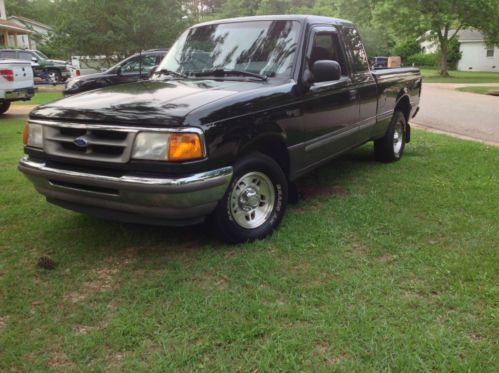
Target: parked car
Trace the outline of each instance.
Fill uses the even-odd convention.
[[[0,59],[14,59],[28,61],[31,63],[35,76],[54,82],[61,82],[66,80],[70,75],[69,68],[67,62],[60,60],[56,60],[50,59],[40,51],[24,49],[0,49]]]
[[[68,80],[65,85],[64,94],[66,96],[90,90],[118,84],[134,82],[141,79],[145,79],[149,78],[150,73],[153,68],[159,65],[161,61],[167,53],[167,49],[156,49],[146,51],[141,53],[137,53],[129,57],[103,72],[74,77]]]
[[[314,16],[273,15],[214,21],[191,27],[180,36],[150,80],[99,89],[42,106],[32,110],[25,132],[25,157],[20,160],[19,168],[51,203],[73,210],[109,219],[160,225],[185,225],[199,223],[206,218],[220,236],[230,242],[241,242],[264,238],[277,228],[283,217],[293,181],[339,155],[369,141],[374,141],[375,156],[382,162],[392,162],[400,159],[410,138],[409,120],[418,112],[422,80],[418,68],[402,68],[371,71],[359,34],[351,22],[331,18]]]
[[[371,67],[374,69],[387,68],[388,66],[388,57],[374,57],[370,59]]]
[[[35,93],[32,68],[29,62],[14,60],[0,60],[0,114],[5,113],[10,108],[11,102],[23,100],[23,101],[30,100]]]

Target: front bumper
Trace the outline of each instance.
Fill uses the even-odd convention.
[[[232,177],[232,167],[226,167],[206,172],[177,177],[142,176],[129,174],[120,176],[107,175],[103,173],[90,173],[52,167],[41,161],[25,156],[20,161],[18,168],[31,180],[37,191],[44,195],[49,202],[69,209],[108,219],[136,223],[160,225],[187,225],[199,223],[214,210],[219,200],[223,197]]]

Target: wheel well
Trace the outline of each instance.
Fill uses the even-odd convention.
[[[407,123],[409,123],[411,107],[409,99],[406,95],[400,99],[395,108],[395,111],[401,111],[404,115]]]
[[[268,138],[270,139],[261,140],[256,143],[254,143],[247,147],[242,151],[241,156],[243,156],[253,152],[259,152],[264,154],[275,160],[279,165],[287,177],[289,178],[289,154],[286,146],[281,139],[273,138]]]

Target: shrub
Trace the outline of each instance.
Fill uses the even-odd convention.
[[[448,56],[447,60],[449,69],[454,70],[456,70],[458,64],[462,57],[462,53],[460,50],[460,44],[456,37],[454,37],[449,40],[448,51]]]
[[[420,42],[415,39],[407,39],[409,40],[399,41],[391,51],[391,55],[396,56],[400,56],[405,64],[410,57],[416,54],[420,53]]]
[[[440,56],[438,53],[434,53],[426,54],[425,54],[420,53],[409,56],[407,60],[407,65],[410,65],[414,64],[415,66],[422,67],[429,67],[434,68],[439,67],[439,64]]]

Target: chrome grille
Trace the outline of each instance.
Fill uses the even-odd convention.
[[[46,154],[70,158],[90,160],[103,162],[126,163],[130,160],[133,147],[136,135],[140,132],[171,133],[196,133],[201,136],[203,143],[203,149],[207,150],[204,141],[203,131],[199,128],[195,127],[170,128],[158,127],[146,127],[129,125],[92,124],[77,123],[37,119],[30,119],[29,122],[35,124],[43,126],[43,149]],[[84,137],[86,146],[78,146],[74,140]]]
[[[59,125],[44,126],[43,132],[44,138],[44,149],[47,154],[65,157],[91,160],[96,161],[119,163],[125,163],[129,161],[131,150],[137,131],[133,130],[113,129],[109,127],[103,129],[89,125],[73,125],[62,123]]]

